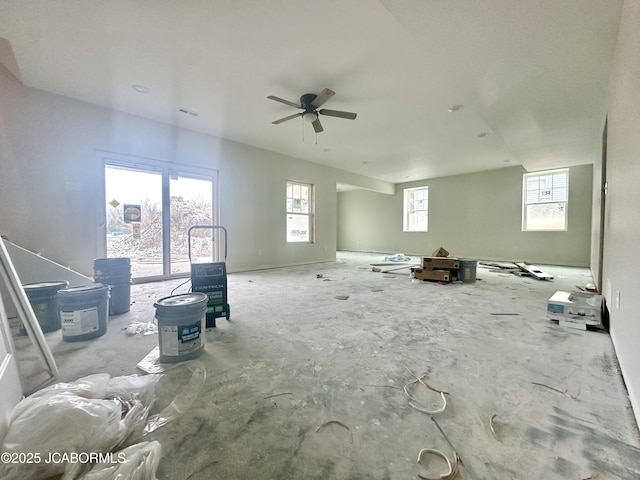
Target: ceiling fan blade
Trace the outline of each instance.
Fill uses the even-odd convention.
[[[317,109],[319,107],[335,94],[335,92],[327,88],[326,88],[311,102],[311,106]]]
[[[316,120],[312,122],[312,125],[316,133],[319,133],[323,131],[323,128],[320,122],[319,118],[316,119]]]
[[[289,101],[275,96],[268,96],[267,98],[296,108],[302,108],[301,105],[299,105],[295,103]]]
[[[322,109],[317,112],[320,113],[320,114],[330,116],[348,119],[354,120],[357,116],[357,114],[355,113],[340,111],[324,109]]]
[[[292,115],[291,115],[272,122],[272,124],[279,124],[292,119],[298,117],[302,115],[302,113],[297,113]]]

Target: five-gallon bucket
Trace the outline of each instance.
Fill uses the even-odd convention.
[[[109,303],[109,287],[98,283],[89,286],[73,287],[60,290],[57,296],[60,319],[61,323],[63,340],[71,342],[91,339],[103,335],[107,330],[107,326]]]
[[[110,286],[111,295],[109,305],[109,315],[115,315],[125,313],[130,310],[131,285],[131,274],[130,259],[124,257],[120,258],[100,258],[94,260],[94,281]]]
[[[58,291],[68,286],[68,281],[49,281],[47,282],[33,283],[22,285],[34,313],[40,325],[42,332],[46,333],[61,329],[61,324],[58,309],[57,295]],[[25,328],[20,328],[20,334],[26,334]]]
[[[161,298],[154,303],[156,310],[155,316],[158,327],[159,357],[161,362],[178,362],[195,358],[202,354],[205,344],[205,320],[208,298],[205,293],[197,293],[183,294]]]
[[[461,258],[459,261],[459,270],[458,279],[465,283],[474,283],[476,280],[476,274],[477,260],[469,258]]]

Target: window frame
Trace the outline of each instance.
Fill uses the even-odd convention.
[[[429,206],[429,185],[422,185],[424,186],[405,188],[403,190],[403,232],[428,232]],[[426,204],[426,208],[418,209],[416,208],[410,209],[410,202],[409,197],[411,193],[418,191],[425,191],[425,198],[423,200]],[[409,216],[417,212],[426,212],[426,217],[425,222],[426,224],[423,229],[422,227],[412,228],[412,223]],[[420,200],[413,200],[414,203],[420,201]]]
[[[527,173],[523,174],[522,193],[522,223],[521,227],[523,232],[559,232],[568,230],[569,182],[569,168],[556,169]],[[527,207],[531,205],[549,205],[556,204],[563,205],[564,219],[563,228],[538,228],[540,227],[530,228],[528,225],[528,211]],[[555,199],[554,184],[543,190],[549,190],[550,200],[546,201],[528,201],[528,193],[536,190],[528,190],[528,183],[531,179],[558,175],[565,174],[565,186],[556,187],[560,190],[564,189],[564,195],[563,199]],[[538,186],[538,195],[542,194],[542,189]]]
[[[314,184],[292,180],[287,180],[285,188],[285,240],[287,244],[313,244],[315,240],[315,189]],[[306,239],[300,240],[295,240],[290,236],[289,215],[304,216],[308,217],[306,222],[308,234]],[[295,191],[296,187],[306,187],[308,192],[307,199],[308,207],[306,212],[299,210],[305,210],[303,206],[295,207],[295,200],[303,201],[304,197],[295,197]],[[291,196],[289,196],[289,189],[291,185]]]

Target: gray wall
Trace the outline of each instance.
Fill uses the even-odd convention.
[[[640,310],[640,236],[640,28],[640,0],[626,0],[624,4],[615,59],[609,89],[607,174],[608,192],[605,202],[603,284],[603,290],[610,314],[610,327],[611,335],[637,420],[640,426]],[[596,184],[593,191],[598,191],[600,185]]]
[[[523,168],[519,166],[471,174],[459,175],[397,185],[395,195],[386,195],[363,190],[341,192],[338,196],[338,249],[420,255],[428,255],[441,245],[453,255],[491,260],[526,261],[533,263],[580,266],[589,266],[592,198],[592,165],[570,167],[569,182],[568,230],[563,232],[521,232]],[[429,185],[429,232],[402,232],[403,188]]]
[[[343,181],[371,188],[393,191],[392,184],[359,176],[263,150],[174,127],[23,86],[0,65],[0,232],[18,245],[86,275],[93,275],[93,258],[104,256],[100,215],[104,201],[101,191],[103,157],[111,157],[106,151],[133,159],[139,158],[216,169],[219,174],[220,223],[229,230],[228,270],[234,271],[313,262],[335,259],[336,241],[336,181]],[[285,239],[285,184],[288,179],[312,183],[316,188],[316,242],[312,244],[286,244]]]

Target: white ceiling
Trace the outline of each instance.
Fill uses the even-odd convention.
[[[25,85],[153,119],[395,183],[521,164],[529,170],[591,163],[598,157],[605,116],[606,90],[623,0],[57,0],[0,0],[0,35],[10,42],[21,80]],[[265,97],[273,95],[298,103],[301,94],[320,92],[325,86],[337,92],[322,108],[357,112],[357,120],[321,116],[324,132],[317,134],[299,118],[275,126],[271,122],[299,111]],[[135,83],[148,87],[148,93],[137,93],[132,87]],[[447,111],[454,103],[465,106],[455,114]],[[198,112],[198,117],[178,112],[180,108]]]

